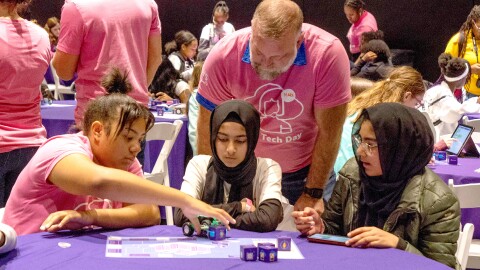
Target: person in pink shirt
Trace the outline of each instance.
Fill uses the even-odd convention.
[[[265,0],[258,5],[252,20],[252,26],[235,32],[225,37],[215,45],[206,60],[201,77],[197,97],[200,107],[197,129],[199,154],[210,154],[209,133],[209,118],[212,110],[223,101],[231,99],[243,99],[254,105],[261,115],[261,130],[256,151],[256,156],[274,159],[282,166],[282,193],[298,210],[310,206],[323,211],[323,190],[334,163],[340,140],[340,135],[346,112],[346,104],[351,98],[350,87],[349,64],[347,54],[341,43],[336,37],[321,29],[312,25],[303,23],[303,14],[296,2],[285,0]]]
[[[82,123],[82,117],[88,101],[106,93],[100,84],[101,79],[113,65],[128,71],[133,90],[129,95],[139,102],[146,105],[149,99],[147,89],[161,61],[161,28],[157,5],[154,0],[72,0],[65,3],[62,10],[60,35],[53,63],[59,77],[64,80],[70,80],[76,71],[78,75],[76,82],[76,91],[77,107],[75,111],[75,118],[77,126]]]
[[[109,94],[91,102],[85,112],[83,125],[84,129],[81,133],[56,136],[51,138],[41,146],[31,161],[22,172],[12,190],[12,195],[6,205],[3,222],[12,227],[20,235],[44,231],[53,232],[66,229],[74,230],[92,226],[111,228],[138,227],[159,224],[159,208],[155,205],[168,204],[181,208],[194,223],[198,233],[201,229],[196,215],[204,215],[218,218],[223,224],[236,223],[224,210],[216,209],[177,190],[143,179],[141,167],[136,157],[140,149],[140,144],[146,133],[154,125],[154,118],[147,108],[125,94],[131,90],[131,86],[127,79],[127,74],[115,68],[103,84]]]
[[[52,56],[48,34],[40,27],[34,23],[19,17],[19,6],[25,7],[30,1],[20,0],[0,0],[0,128],[0,208],[5,206],[11,190],[18,176],[38,148],[46,139],[46,131],[41,122],[40,105],[41,98],[40,86]]]
[[[344,12],[348,21],[352,24],[348,31],[347,35],[350,45],[351,60],[355,62],[360,54],[361,38],[362,33],[372,31],[377,31],[378,29],[376,20],[374,16],[369,12],[365,8],[365,2],[362,0],[346,0],[344,4]]]

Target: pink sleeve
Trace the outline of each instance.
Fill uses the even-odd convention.
[[[135,159],[134,163],[129,167],[128,172],[129,172],[138,176],[144,178],[143,173],[142,167],[138,159]]]
[[[42,146],[38,150],[33,159],[37,162],[38,165],[34,167],[30,167],[42,174],[42,180],[45,184],[51,172],[58,162],[67,156],[73,154],[81,154],[86,156],[92,159],[91,153],[85,150],[85,146],[78,143],[78,142],[71,139],[65,139],[60,137],[58,138],[52,139]]]
[[[71,3],[65,3],[62,9],[61,18],[61,29],[57,49],[63,52],[74,55],[79,55],[82,46],[84,34],[84,23],[83,18],[76,7],[75,4],[70,2]]]
[[[350,82],[349,63],[348,57],[345,50],[339,40],[337,38],[325,51],[323,56],[318,63],[321,67],[316,69],[317,73],[316,92],[315,91],[314,102],[316,107],[329,108],[349,102],[351,98]]]
[[[162,34],[161,33],[161,22],[159,17],[158,8],[158,7],[155,1],[152,1],[152,21],[150,29],[150,35]]]
[[[361,35],[366,32],[376,31],[378,31],[374,29],[371,25],[365,25],[367,24],[359,26],[357,31],[359,39],[360,42],[361,39]]]
[[[200,82],[198,92],[199,95],[214,104],[217,105],[226,100],[232,99],[234,97],[229,90],[227,83],[226,77],[226,66],[228,66],[228,63],[224,63],[222,59],[222,53],[217,50],[213,49],[206,60],[203,68]],[[199,103],[203,106],[207,108],[204,103]]]

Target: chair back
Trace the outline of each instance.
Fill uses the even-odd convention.
[[[448,183],[449,187],[453,190],[457,197],[461,208],[479,208],[480,206],[480,183],[464,184],[460,185],[456,185],[453,183],[453,179],[449,179]]]
[[[63,94],[75,94],[74,90],[73,92],[74,83],[73,82],[71,86],[66,86],[61,84],[59,78],[53,65],[52,64],[50,65],[55,84],[54,93],[54,98],[57,100],[64,100],[64,98]]]
[[[476,192],[480,192],[480,183],[474,184],[454,185],[453,179],[449,179],[448,184],[457,197],[461,208],[473,208],[480,207],[480,198]],[[460,233],[459,238],[457,242],[457,251],[455,255],[457,259],[460,264],[462,270],[466,269],[469,257],[470,251],[470,247],[472,242],[474,230],[474,225],[471,223],[466,223],[463,228],[460,224]]]
[[[471,126],[475,128],[475,131],[480,132],[480,119],[477,119],[469,120],[468,116],[463,116],[462,121],[465,125]]]
[[[172,149],[178,135],[184,122],[180,120],[176,120],[172,123],[168,122],[156,122],[152,128],[147,132],[146,137],[146,142],[157,140],[165,141],[157,159],[151,173],[149,174],[145,173],[144,177],[154,182],[170,187],[170,182],[168,168],[168,157]],[[171,206],[165,206],[166,213],[167,225],[173,225],[173,210]]]

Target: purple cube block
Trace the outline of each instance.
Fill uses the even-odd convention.
[[[446,160],[446,151],[438,151],[434,152],[436,153],[436,160],[441,161]]]
[[[451,165],[457,165],[458,163],[458,157],[455,155],[449,155],[448,158],[448,163]]]
[[[215,241],[224,240],[226,237],[226,227],[223,225],[217,225],[215,226],[210,226],[208,232],[208,238]]]
[[[259,260],[265,262],[276,262],[277,260],[277,256],[278,250],[276,247],[268,246],[259,246]]]
[[[245,261],[256,261],[257,259],[258,248],[256,246],[252,245],[241,245],[240,248],[240,258]]]
[[[279,251],[291,251],[291,241],[292,241],[290,237],[278,237],[277,240],[277,246]]]
[[[156,105],[156,109],[158,117],[159,116],[163,116],[164,112],[164,110],[162,106]]]

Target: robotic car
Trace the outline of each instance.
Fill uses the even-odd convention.
[[[224,240],[226,237],[226,227],[219,221],[214,218],[199,216],[198,218],[201,225],[201,234],[198,236],[207,238],[211,240]],[[182,226],[182,230],[184,235],[189,237],[194,235],[195,230],[193,224],[190,222],[185,222]]]

